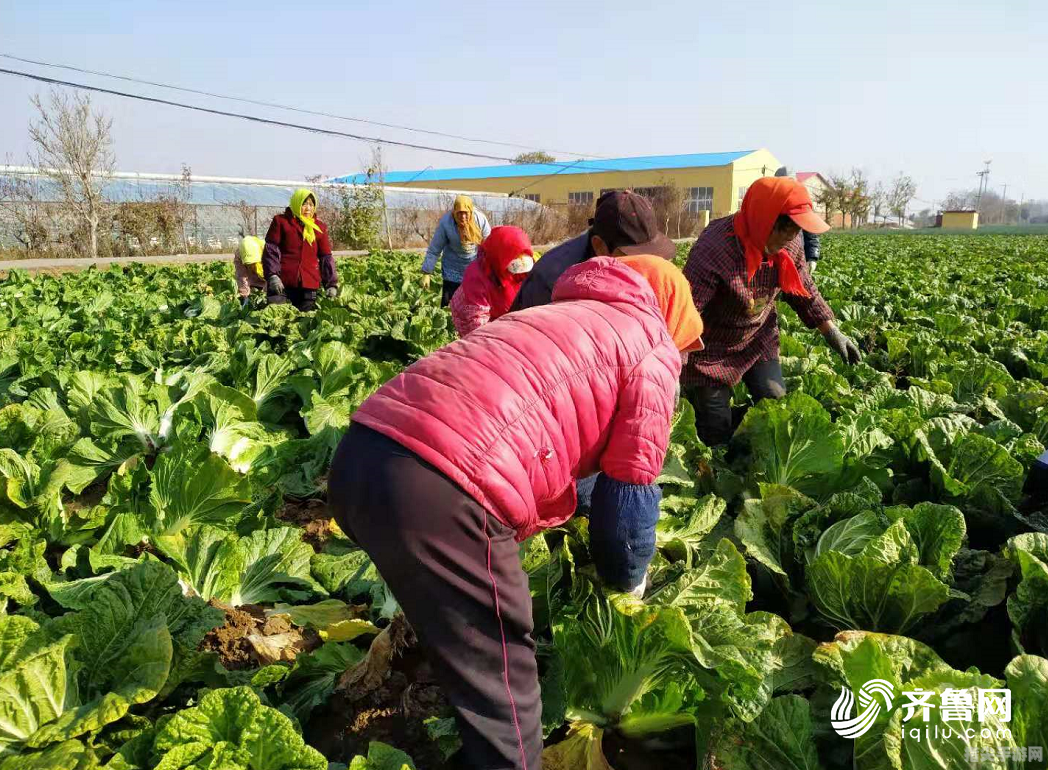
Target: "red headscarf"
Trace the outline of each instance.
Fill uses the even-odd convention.
[[[786,215],[803,220],[797,222],[802,228],[812,231],[824,231],[829,228],[814,214],[811,200],[807,190],[801,183],[787,177],[763,177],[752,184],[747,191],[739,211],[734,218],[734,231],[744,248],[748,280],[749,283],[765,258],[764,250],[779,215]],[[804,297],[811,296],[803,283],[795,264],[786,249],[782,249],[769,257],[778,272],[779,287],[785,292]]]
[[[525,255],[533,257],[534,253],[528,235],[520,228],[509,226],[499,226],[492,229],[489,235],[478,248],[478,258],[481,262],[482,269],[496,287],[491,306],[491,316],[492,320],[508,312],[523,282],[527,277],[527,273],[511,274],[508,269],[510,264],[519,257]]]

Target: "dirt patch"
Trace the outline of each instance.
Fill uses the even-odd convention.
[[[107,491],[107,484],[102,482],[95,482],[84,489],[82,493],[72,500],[65,502],[64,506],[67,513],[73,515],[78,515],[82,512],[89,511],[99,504],[100,504]]]
[[[325,501],[317,499],[299,500],[290,499],[285,501],[283,508],[276,512],[276,517],[283,521],[296,526],[303,530],[302,539],[307,543],[317,552],[321,551],[326,543],[339,532]]]
[[[130,548],[134,558],[137,558],[146,553],[161,559],[161,554],[152,543],[144,540]]]
[[[447,703],[436,684],[430,681],[411,681],[403,671],[394,670],[381,686],[355,701],[351,701],[344,695],[335,695],[323,706],[315,710],[305,729],[306,741],[321,751],[329,760],[349,763],[355,755],[366,755],[370,741],[378,740],[401,749],[411,756],[418,770],[451,770],[460,766],[452,760],[446,761],[436,743],[429,738],[424,720],[430,717],[441,717],[449,715]]]
[[[445,760],[438,745],[431,740],[424,722],[427,718],[450,716],[447,700],[433,680],[432,671],[420,652],[413,634],[402,618],[398,617],[372,643],[367,660],[344,675],[338,691],[322,706],[315,710],[305,729],[306,740],[333,761],[350,762],[356,755],[366,755],[370,741],[378,740],[401,749],[411,756],[418,770],[451,770],[460,767],[453,759]]]
[[[229,670],[241,670],[255,668],[281,660],[293,660],[299,652],[313,650],[323,644],[318,633],[310,629],[299,629],[292,626],[284,616],[275,616],[267,618],[263,607],[256,605],[245,605],[234,608],[212,600],[211,604],[225,612],[227,622],[207,633],[198,649],[217,653],[223,666]]]
[[[686,731],[672,730],[656,738],[645,741],[629,739],[613,731],[605,732],[602,742],[602,749],[606,759],[615,770],[649,770],[654,767],[663,770],[691,770],[698,766],[695,753],[693,728]]]

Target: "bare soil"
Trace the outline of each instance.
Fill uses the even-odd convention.
[[[63,503],[67,513],[76,515],[84,511],[88,511],[99,504],[107,492],[107,487],[106,483],[100,482],[95,482],[90,485],[79,495],[73,499]]]
[[[307,543],[317,552],[321,551],[328,540],[335,536],[338,530],[325,501],[317,499],[298,500],[290,499],[285,501],[284,506],[276,513],[276,517],[303,530],[302,539]]]
[[[245,605],[235,608],[212,600],[211,605],[225,611],[226,623],[208,632],[199,646],[199,650],[217,652],[223,666],[229,670],[241,670],[255,668],[280,660],[292,660],[300,652],[314,650],[322,644],[319,634],[311,629],[301,629],[293,627],[284,616],[266,617],[264,608],[258,605]]]
[[[686,735],[678,731],[672,731],[668,734],[660,737],[658,741],[639,741],[626,738],[612,731],[605,732],[602,742],[602,749],[607,760],[614,770],[650,770],[655,767],[664,770],[692,770],[697,766],[695,752],[693,731],[689,729]]]
[[[304,731],[307,742],[316,747],[331,761],[350,762],[355,755],[366,755],[369,743],[378,740],[403,750],[412,757],[418,770],[452,770],[460,767],[453,758],[445,761],[439,748],[429,737],[424,722],[427,718],[449,716],[448,703],[432,678],[432,671],[421,655],[410,634],[393,628],[392,638],[373,642],[372,657],[378,659],[367,667],[369,676],[355,678],[346,688],[336,692],[324,705],[315,710]],[[381,662],[389,660],[383,676]]]

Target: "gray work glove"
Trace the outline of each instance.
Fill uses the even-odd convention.
[[[647,574],[645,574],[640,584],[632,590],[626,593],[639,600],[642,600],[647,587]]]
[[[285,288],[279,276],[274,274],[267,279],[267,294],[272,295],[285,295]]]
[[[808,261],[807,265],[809,273],[814,274],[816,271],[818,260],[813,260],[809,262]]]
[[[854,365],[860,362],[862,357],[861,353],[853,341],[848,337],[842,333],[836,325],[831,325],[829,329],[823,336],[829,347],[835,351],[842,359],[846,363],[850,365]]]
[[[602,590],[605,596],[610,596],[620,594],[625,594],[639,600],[642,600],[647,587],[647,583],[648,577],[646,573],[642,579],[641,583],[633,589],[627,591],[623,591],[606,585],[602,585]]]
[[[327,298],[336,298],[338,294],[338,286],[328,286],[325,291]]]

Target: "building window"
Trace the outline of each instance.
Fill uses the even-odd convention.
[[[537,203],[541,202],[540,201],[540,194],[528,194],[526,193],[521,196],[523,199]]]
[[[685,210],[690,213],[697,213],[704,210],[712,212],[713,202],[713,187],[693,187],[687,189],[687,196],[685,202]]]
[[[586,206],[592,206],[594,202],[594,193],[591,191],[583,191],[579,192],[568,192],[568,203],[571,205]]]
[[[738,187],[738,203],[740,207],[745,196],[748,190],[748,186]]]

